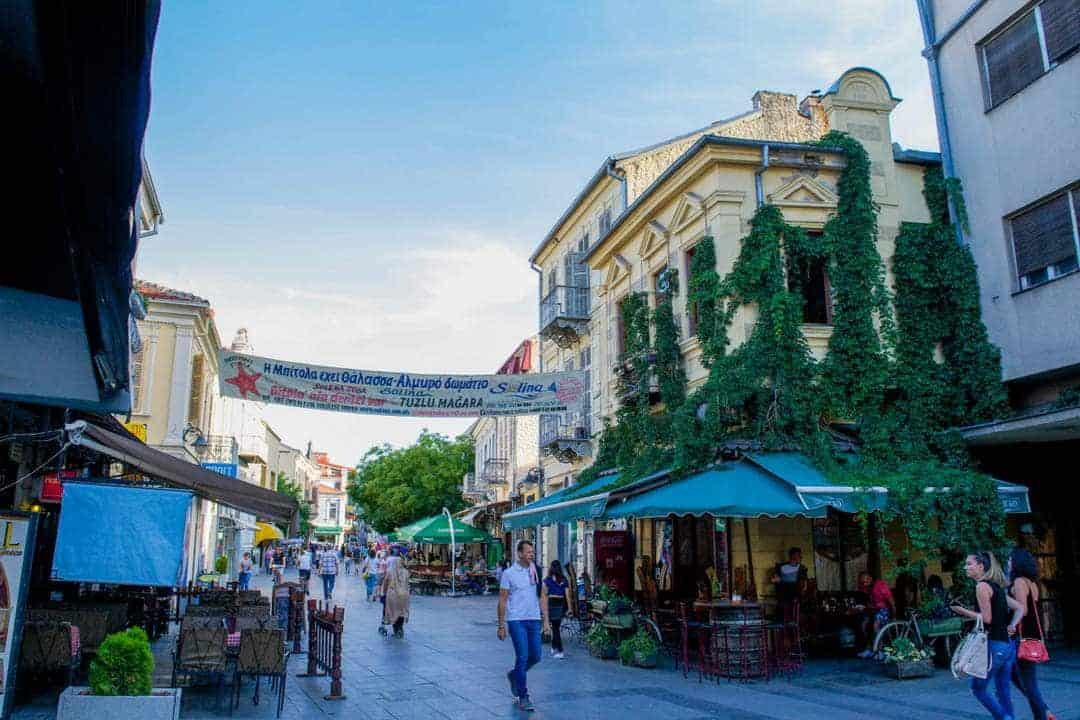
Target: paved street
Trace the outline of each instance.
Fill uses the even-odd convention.
[[[562,661],[548,657],[528,675],[531,693],[537,708],[534,719],[602,720],[650,717],[671,720],[718,718],[746,720],[827,718],[831,720],[852,720],[871,716],[888,720],[920,720],[986,717],[964,684],[942,669],[932,679],[898,682],[874,672],[872,666],[854,660],[813,662],[800,678],[751,683],[702,683],[669,670],[641,670],[591,658],[583,646],[572,640]],[[461,598],[414,597],[405,641],[385,639],[377,634],[379,606],[365,604],[360,578],[340,576],[337,598],[346,608],[344,683],[347,700],[326,702],[329,679],[294,677],[304,669],[304,657],[291,658],[284,719],[335,717],[363,720],[514,718],[523,716],[513,708],[504,674],[512,662],[512,647],[496,639],[494,596]],[[1080,720],[1080,654],[1059,652],[1043,673],[1044,692],[1061,720]],[[215,708],[216,694],[210,690],[186,691],[182,718],[204,719],[228,716],[227,704]],[[265,687],[261,705],[252,705],[250,684],[244,690],[236,718],[273,718],[275,703]],[[17,711],[18,720],[43,720],[54,716],[45,699]],[[1030,716],[1025,706],[1017,705],[1018,719]],[[265,589],[266,577],[259,576],[256,583]]]

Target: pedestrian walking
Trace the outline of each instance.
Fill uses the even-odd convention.
[[[250,552],[244,552],[238,570],[238,586],[240,590],[248,590],[253,570],[253,564]]]
[[[567,601],[569,584],[559,560],[554,560],[551,564],[542,590],[541,605],[546,601],[551,629],[551,647],[552,657],[556,659],[563,659],[564,655],[561,634],[561,623],[568,607]]]
[[[366,595],[367,602],[372,602],[377,595],[377,581],[376,568],[377,560],[375,550],[369,549],[361,561],[359,570],[365,583]]]
[[[338,569],[338,561],[337,554],[333,546],[328,545],[319,556],[318,565],[318,573],[323,581],[324,599],[328,602],[332,600]]]
[[[273,558],[274,552],[272,547],[267,547],[263,554],[263,558],[265,566],[265,570],[266,574],[271,574],[272,570]]]
[[[387,566],[387,551],[378,551],[376,563],[376,582],[381,594],[381,589],[383,585],[383,579],[384,579]]]
[[[352,574],[354,564],[353,557],[351,550],[347,549],[343,549],[344,561],[344,569],[347,576]]]
[[[1007,574],[1010,584],[1010,595],[1025,610],[1018,629],[1015,623],[1010,625],[1010,635],[1016,637],[1016,631],[1019,630],[1017,641],[1039,641],[1045,650],[1045,642],[1038,613],[1038,602],[1040,595],[1037,564],[1030,551],[1017,547],[1011,552],[1007,565]],[[1037,675],[1038,663],[1018,655],[1012,674],[1012,682],[1027,699],[1034,720],[1056,720],[1056,716],[1050,711],[1040,692]]]
[[[410,601],[409,572],[402,559],[395,550],[391,550],[391,554],[387,561],[386,569],[380,589],[383,605],[383,616],[380,631],[385,634],[387,625],[392,626],[394,638],[404,638],[404,624],[409,620]]]
[[[1010,638],[1009,632],[1018,624],[1023,615],[1023,607],[1006,593],[1004,573],[991,552],[980,551],[967,556],[965,566],[966,575],[976,582],[977,611],[957,605],[952,606],[955,613],[973,620],[981,618],[986,629],[990,656],[990,667],[986,678],[972,677],[970,690],[990,713],[995,720],[1012,720],[1015,716],[1010,694],[1010,685],[1015,656],[1015,647]],[[991,696],[988,689],[993,683],[996,698]],[[1010,621],[1010,607],[1013,611]]]
[[[304,585],[305,595],[308,591],[312,567],[312,554],[305,549],[298,555],[297,563],[299,580]]]
[[[517,707],[524,711],[531,711],[535,709],[528,695],[527,682],[527,671],[541,660],[541,632],[549,629],[546,600],[539,591],[540,582],[534,561],[535,551],[532,543],[522,539],[516,546],[517,561],[503,572],[500,582],[497,635],[500,641],[511,638],[515,654],[515,666],[506,674],[512,694],[517,700]]]

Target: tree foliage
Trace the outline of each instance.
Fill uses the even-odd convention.
[[[310,505],[305,499],[303,489],[300,484],[289,480],[285,473],[279,473],[276,479],[275,488],[278,493],[284,494],[294,499],[299,507],[299,530],[302,537],[307,537],[312,527],[311,521],[312,509]]]
[[[101,696],[132,696],[149,695],[152,688],[152,678],[155,664],[148,637],[142,629],[137,627],[109,635],[102,642],[95,657],[90,664],[88,680],[93,694]]]
[[[348,485],[349,500],[360,509],[367,522],[380,532],[387,532],[410,522],[438,513],[444,506],[453,513],[467,506],[461,495],[462,476],[473,470],[474,450],[472,439],[466,436],[451,440],[445,436],[424,430],[413,445],[403,448],[394,448],[389,445],[372,447],[362,457]]]

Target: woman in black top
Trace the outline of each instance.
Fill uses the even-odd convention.
[[[554,560],[550,565],[548,575],[543,582],[542,597],[546,596],[547,600],[548,614],[552,635],[551,645],[553,657],[559,659],[563,658],[563,647],[561,635],[561,623],[567,608],[567,597],[568,583],[559,560]],[[540,605],[543,607],[543,598]]]
[[[1038,571],[1034,557],[1026,550],[1017,547],[1011,553],[1007,566],[1011,596],[1025,610],[1020,626],[1020,637],[1042,639],[1041,628],[1037,618],[1037,603],[1039,598]],[[1040,692],[1037,680],[1037,672],[1038,664],[1018,658],[1015,664],[1012,676],[1013,684],[1021,691],[1028,701],[1034,720],[1055,720],[1054,714],[1050,712]],[[1010,626],[1010,634],[1015,634],[1016,624]]]
[[[990,552],[981,551],[968,555],[965,564],[965,573],[976,582],[976,597],[979,611],[970,610],[958,605],[953,606],[954,612],[970,619],[982,618],[987,633],[990,657],[990,669],[986,678],[971,678],[971,691],[996,720],[1011,720],[1015,717],[1010,694],[1010,683],[1015,657],[1015,646],[1010,639],[1010,631],[1023,615],[1022,607],[1004,591],[1005,578],[1002,569]],[[993,682],[996,698],[991,696],[988,689]],[[1010,623],[1010,607],[1013,611]]]

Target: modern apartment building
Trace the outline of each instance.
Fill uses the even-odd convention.
[[[1034,515],[1022,518],[1010,531],[1038,557],[1045,580],[1045,596],[1058,609],[1080,606],[1080,524],[1069,510],[1072,487],[1068,481],[1080,444],[1080,180],[1080,0],[992,0],[971,4],[955,1],[919,0],[918,7],[923,26],[945,172],[962,181],[970,230],[957,240],[968,244],[978,267],[982,313],[992,341],[1001,349],[1003,374],[1015,415],[999,421],[963,429],[963,434],[984,469],[998,477],[1030,486]],[[1066,629],[1073,638],[1080,637],[1080,619],[1065,617]]]

